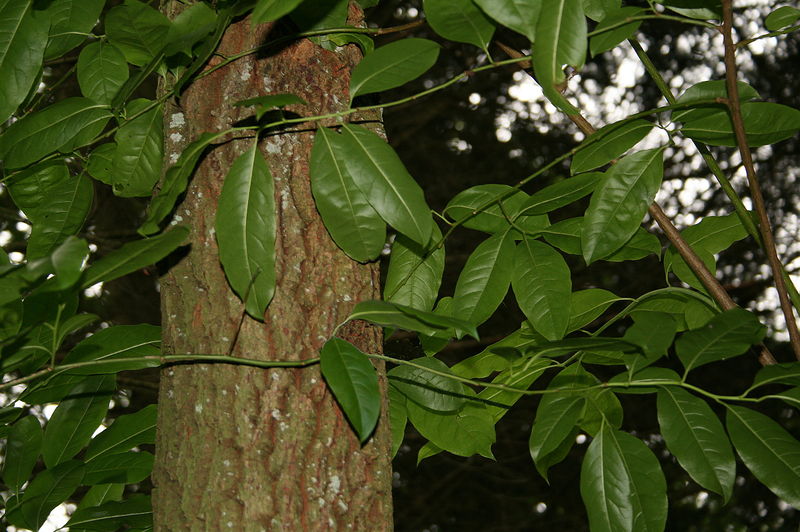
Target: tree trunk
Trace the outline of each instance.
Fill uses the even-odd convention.
[[[256,531],[391,530],[390,440],[387,417],[382,417],[374,437],[362,448],[322,380],[318,367],[266,370],[219,364],[191,364],[168,367],[161,374],[154,498],[156,530],[239,530]],[[314,128],[303,126],[304,131],[268,136],[260,145],[274,178],[277,210],[276,291],[263,323],[243,316],[243,304],[229,288],[218,260],[214,228],[217,201],[225,175],[236,157],[248,148],[252,140],[233,140],[214,147],[201,161],[174,219],[191,227],[190,250],[161,281],[163,336],[165,353],[227,353],[235,340],[234,356],[267,360],[295,360],[313,357],[356,302],[379,297],[379,273],[376,264],[362,265],[352,261],[331,241],[315,209],[307,173]],[[166,110],[168,157],[174,160],[186,144],[205,131],[222,131],[248,115],[248,108],[231,106],[235,101],[267,94],[294,93],[309,105],[289,108],[306,115],[340,111],[348,100],[349,71],[358,60],[358,51],[351,45],[334,54],[304,39],[266,52],[248,55],[195,82],[182,96],[180,106]],[[248,18],[229,27],[218,50],[224,57],[252,49],[270,39],[271,24],[252,30]],[[380,331],[358,322],[348,327],[339,335],[368,352],[380,351]],[[362,11],[351,5],[351,23],[359,23]]]

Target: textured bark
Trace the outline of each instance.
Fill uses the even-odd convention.
[[[237,530],[256,531],[391,530],[390,434],[384,414],[373,438],[362,448],[328,390],[317,368],[263,370],[223,364],[191,364],[166,367],[161,377],[153,505],[157,530]],[[313,357],[356,302],[379,297],[379,275],[376,264],[362,265],[349,260],[331,241],[314,206],[307,172],[314,129],[271,136],[260,144],[274,177],[277,211],[277,288],[263,323],[245,318],[232,355],[267,360],[295,360]],[[244,307],[228,286],[218,260],[214,228],[216,202],[229,166],[253,141],[233,139],[214,148],[203,159],[173,220],[191,227],[190,250],[161,281],[164,351],[170,353],[227,353],[238,331]],[[303,39],[278,50],[246,56],[194,83],[183,95],[180,108],[173,107],[166,113],[168,156],[174,160],[185,145],[204,131],[219,131],[248,116],[248,109],[230,105],[239,100],[266,94],[295,93],[309,105],[290,109],[306,115],[342,110],[348,101],[349,72],[359,57],[353,46],[334,53]],[[246,19],[229,27],[218,51],[226,57],[267,41],[268,24],[254,32]],[[369,352],[380,351],[380,331],[356,322],[339,335]],[[353,6],[351,23],[362,14]]]

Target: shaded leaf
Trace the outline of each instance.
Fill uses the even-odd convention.
[[[434,373],[425,369],[402,364],[388,372],[389,382],[408,399],[427,409],[438,412],[456,412],[462,408],[469,391],[462,383],[445,376],[453,374],[447,365],[435,358],[422,357],[411,360],[411,362],[438,372]]]
[[[744,102],[741,106],[741,112],[747,139],[749,145],[755,147],[778,142],[793,137],[800,128],[800,110],[780,104],[765,102]],[[731,121],[728,112],[725,108],[719,108],[714,112],[699,118],[692,114],[691,119],[683,117],[684,124],[680,131],[688,137],[706,144],[717,146],[736,146],[736,141],[733,134]]]
[[[619,157],[645,137],[655,125],[651,122],[643,119],[637,119],[630,121],[625,120],[606,125],[589,136],[583,141],[579,150],[572,158],[571,171],[574,174],[592,170],[606,164]]]
[[[149,405],[135,413],[117,417],[111,426],[93,438],[84,454],[84,461],[88,462],[100,456],[124,452],[143,444],[155,444],[157,410],[155,405]]]
[[[52,0],[45,11],[50,20],[49,39],[45,53],[45,59],[49,60],[62,56],[85,41],[87,36],[81,34],[90,32],[97,23],[105,4],[105,0]]]
[[[72,349],[64,359],[61,364],[69,364],[93,361],[102,361],[102,364],[91,364],[69,370],[70,375],[95,375],[115,373],[121,371],[157,367],[162,364],[160,360],[132,361],[125,360],[131,358],[160,355],[161,327],[145,324],[138,325],[116,325],[102,329],[82,341]]]
[[[579,199],[584,197],[592,192],[603,174],[596,171],[596,173],[584,173],[571,178],[561,180],[535,193],[522,204],[519,214],[524,215],[541,215],[570,204]]]
[[[641,20],[632,21],[625,24],[620,24],[629,18],[645,12],[647,10],[637,7],[622,7],[606,14],[606,15],[593,31],[595,34],[590,40],[590,48],[592,57],[613,48],[632,36],[638,29],[641,24]]]
[[[29,261],[48,256],[52,253],[69,237],[75,234],[82,228],[91,208],[94,192],[91,180],[82,174],[76,177],[69,177],[48,188],[44,191],[48,196],[48,200],[39,207],[37,211],[29,240],[26,254]]]
[[[160,178],[163,155],[163,111],[161,106],[157,105],[148,111],[144,112],[154,102],[146,99],[138,99],[127,103],[126,112],[129,117],[143,112],[140,116],[121,124],[115,135],[116,147],[112,161],[112,177],[111,182],[114,194],[121,197],[151,196],[153,188]]]
[[[768,365],[761,368],[756,375],[753,382],[753,388],[764,385],[776,383],[794,386],[800,386],[800,362],[787,363]]]
[[[3,481],[12,492],[18,492],[29,478],[38,459],[42,446],[42,438],[43,434],[41,424],[35,416],[29,415],[15,422],[11,427],[5,447],[4,462],[2,477]]]
[[[156,57],[165,45],[171,24],[168,18],[157,10],[144,3],[137,0],[125,0],[124,4],[112,8],[105,16],[105,29],[110,43],[114,45],[122,51],[129,63],[139,66],[144,66]]]
[[[292,11],[300,4],[302,0],[258,0],[251,15],[251,25],[254,27],[259,24],[276,20]]]
[[[445,255],[444,245],[436,249],[431,249],[442,237],[441,230],[434,224],[433,236],[428,247],[424,249],[400,233],[392,245],[388,270],[384,284],[384,299],[391,302],[400,304],[425,311],[431,310],[436,300],[444,271]]]
[[[387,392],[389,405],[388,414],[392,437],[392,457],[396,456],[404,438],[407,421],[406,397],[394,386],[390,385]]]
[[[360,95],[383,91],[400,86],[422,75],[436,62],[440,48],[438,44],[429,40],[417,38],[404,38],[378,48],[364,58],[352,71],[350,83],[350,94],[351,100]]]
[[[480,403],[473,401],[467,401],[461,409],[456,412],[448,413],[433,411],[418,404],[412,400],[407,402],[408,418],[421,435],[429,440],[438,448],[459,456],[467,457],[477,454],[489,458],[494,458],[491,448],[496,439],[493,417],[489,410]]]
[[[77,62],[77,79],[83,95],[99,103],[110,104],[121,87],[129,77],[129,68],[124,56],[120,50],[113,45],[103,41],[98,41],[89,44],[82,49]]]
[[[800,19],[800,9],[790,6],[781,6],[770,13],[765,20],[765,27],[770,31],[776,31],[794,24]]]
[[[423,6],[427,22],[436,33],[449,40],[468,43],[486,49],[494,32],[494,25],[472,0],[424,0]]]
[[[520,190],[507,185],[495,184],[485,184],[469,188],[459,193],[449,201],[444,210],[444,214],[456,222],[461,222],[464,227],[478,230],[492,234],[508,230],[511,226],[508,219],[514,219],[529,198],[527,194]],[[545,218],[532,216],[529,218]]]
[[[70,460],[44,470],[33,479],[26,489],[21,499],[7,501],[5,519],[14,526],[37,530],[45,523],[52,509],[68,499],[81,483],[84,475],[84,466],[79,460]]]
[[[110,185],[113,179],[112,168],[114,153],[116,150],[116,144],[112,142],[107,142],[94,149],[90,154],[85,168],[89,175],[100,182]]]
[[[431,335],[440,330],[452,328],[465,332],[477,338],[477,332],[474,325],[461,319],[437,314],[433,312],[419,310],[414,308],[399,304],[376,300],[359,302],[355,307],[347,320],[362,319],[384,327],[393,327],[425,334]]]
[[[536,32],[536,24],[539,18],[542,7],[542,0],[473,0],[487,15],[503,25],[524,35],[532,42],[535,40]]]
[[[205,3],[196,3],[183,10],[173,19],[168,32],[165,46],[163,51],[166,56],[170,56],[181,53],[192,58],[192,48],[198,42],[205,39],[214,31],[217,24],[217,16],[215,11]]]
[[[120,483],[129,484],[142,481],[151,474],[155,456],[147,452],[125,452],[116,454],[104,454],[87,463],[83,483],[91,485],[110,483]]]
[[[714,316],[704,327],[689,331],[680,336],[675,343],[676,354],[686,369],[686,372],[705,364],[730,358],[743,354],[750,346],[761,341],[765,333],[765,329],[756,316],[743,309],[735,308]]]
[[[620,299],[616,295],[609,291],[602,289],[587,289],[574,292],[571,294],[570,305],[571,312],[567,328],[567,332],[571,332],[589,324],[601,315],[612,304]]]
[[[81,530],[103,532],[110,530],[116,530],[124,526],[139,529],[152,526],[152,509],[149,495],[136,494],[122,501],[107,501],[100,505],[83,506],[73,513],[66,525],[72,530]]]

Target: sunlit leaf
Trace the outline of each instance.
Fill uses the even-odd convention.
[[[612,304],[620,299],[616,295],[609,291],[602,289],[587,289],[574,292],[571,294],[570,315],[567,331],[570,332],[576,330],[589,324],[601,315]]]
[[[420,434],[429,440],[438,448],[459,456],[467,457],[478,454],[488,458],[494,458],[491,448],[496,439],[493,416],[483,404],[468,399],[460,410],[450,413],[435,411],[420,405],[413,400],[407,402],[408,418]]]
[[[116,325],[102,329],[77,344],[62,361],[63,365],[85,362],[84,366],[69,370],[70,375],[89,375],[110,374],[125,370],[141,369],[160,366],[160,360],[131,361],[126,359],[148,356],[155,357],[160,354],[161,328],[157,326],[146,324],[137,325]],[[88,362],[102,362],[98,364],[92,364]]]
[[[453,328],[468,333],[477,339],[477,332],[474,324],[464,320],[417,309],[399,304],[376,300],[360,302],[355,306],[348,320],[362,319],[386,327],[398,328],[430,335],[440,330]]]
[[[388,416],[392,434],[392,457],[396,456],[404,438],[407,421],[406,397],[396,388],[390,385],[387,392],[389,405]]]
[[[28,261],[48,256],[52,253],[69,237],[75,234],[82,228],[92,206],[94,192],[91,180],[86,176],[82,174],[75,177],[69,177],[42,191],[48,196],[48,201],[37,208],[33,218],[34,224],[28,242],[27,255]]]

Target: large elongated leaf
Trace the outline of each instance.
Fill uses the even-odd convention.
[[[436,374],[421,368],[403,365],[397,367],[388,372],[391,384],[410,400],[427,409],[438,412],[456,412],[464,406],[465,398],[469,396],[469,391],[462,383],[443,375],[452,373],[446,364],[435,358],[422,357],[412,360],[416,364],[436,371]]]
[[[502,24],[526,36],[532,43],[535,39],[536,33],[536,25],[542,9],[542,0],[474,0],[477,5],[490,17]]]
[[[112,185],[114,194],[121,197],[150,196],[153,188],[160,176],[163,154],[163,115],[161,106],[157,105],[131,121],[122,123],[115,136],[117,146],[112,161]],[[138,99],[129,103],[126,109],[128,117],[144,111],[152,102],[146,99]]]
[[[69,460],[58,465],[44,470],[35,477],[28,486],[20,500],[11,498],[7,503],[6,520],[13,525],[38,531],[46,521],[53,508],[67,500],[82,482],[85,468],[82,462],[75,460]]]
[[[764,337],[765,329],[756,316],[743,309],[735,308],[714,316],[705,326],[684,333],[675,343],[676,354],[683,364],[687,372],[701,365],[734,357],[742,354],[752,345],[760,341]]]
[[[302,0],[258,0],[251,16],[251,23],[254,28],[257,24],[274,21],[294,10],[300,4]]]
[[[351,125],[342,126],[341,150],[336,155],[371,205],[386,222],[415,242],[424,247],[429,242],[433,229],[433,222],[421,188],[410,175],[395,152],[383,139],[364,127]]]
[[[104,532],[110,530],[116,530],[122,527],[130,527],[137,530],[143,530],[152,529],[152,509],[149,496],[138,494],[121,501],[112,500],[99,505],[82,507],[73,513],[66,525],[72,530]]]
[[[401,445],[405,435],[405,430],[407,423],[407,412],[405,396],[398,389],[389,384],[387,392],[389,405],[388,412],[389,423],[391,428],[392,438],[392,457],[396,456],[397,452]]]
[[[793,24],[798,20],[800,20],[800,9],[790,6],[781,6],[776,9],[767,16],[764,22],[767,29],[771,31],[776,31]]]
[[[3,481],[13,492],[17,492],[29,478],[37,461],[42,445],[42,429],[40,423],[35,416],[29,415],[16,422],[11,428],[6,444],[2,477]]]
[[[160,235],[131,242],[125,244],[94,263],[83,273],[82,287],[87,288],[98,282],[107,282],[152,264],[160,260],[184,242],[189,233],[188,228],[181,226],[177,226]]]
[[[480,244],[469,257],[458,279],[452,304],[454,311],[462,318],[479,325],[491,316],[504,299],[510,285],[515,263],[515,248],[513,236],[508,232],[495,234]]]
[[[438,44],[429,40],[417,38],[405,38],[378,48],[364,58],[352,71],[350,85],[350,94],[351,100],[360,95],[383,91],[400,86],[418,77],[428,70],[436,61],[440,48]]]
[[[589,446],[581,470],[581,494],[589,516],[590,527],[593,532],[661,532],[664,528],[667,512],[666,483],[657,459],[642,441],[626,433],[614,430],[606,424]]]
[[[646,11],[645,9],[637,7],[629,6],[613,10],[606,15],[594,30],[597,34],[590,39],[590,50],[593,57],[603,52],[611,49],[632,36],[638,29],[641,24],[642,20],[635,20],[631,22],[623,23],[628,19]]]
[[[536,27],[536,38],[533,49],[533,63],[537,78],[543,92],[551,102],[565,112],[572,114],[579,112],[569,103],[559,90],[565,81],[564,65],[569,65],[577,69],[583,66],[586,58],[587,38],[587,29],[582,2],[575,0],[541,0],[541,12]]]
[[[783,105],[769,102],[746,102],[741,105],[741,111],[748,144],[753,147],[776,143],[794,136],[800,128],[800,110]],[[684,117],[685,123],[681,129],[682,133],[693,139],[710,145],[721,146],[736,146],[736,141],[733,134],[731,121],[728,111],[723,108],[705,116],[689,120]]]
[[[782,427],[772,419],[748,408],[729,405],[726,422],[729,434],[738,454],[755,477],[781,498],[794,507],[800,507],[800,443]]]
[[[48,256],[53,252],[70,236],[75,234],[81,229],[92,206],[94,191],[91,181],[86,175],[81,175],[65,179],[44,191],[49,197],[48,201],[36,209],[34,224],[28,242],[27,257],[29,261]]]
[[[152,471],[154,456],[147,452],[127,452],[123,453],[103,455],[87,463],[83,483],[92,484],[122,483],[127,484],[139,482],[148,477]]]
[[[129,63],[139,66],[145,65],[157,56],[166,43],[170,25],[170,20],[156,9],[138,0],[125,0],[124,4],[112,8],[105,16],[105,28],[109,41],[121,50]]]
[[[589,324],[602,314],[612,304],[616,301],[621,300],[616,295],[609,291],[602,289],[587,289],[574,292],[571,296],[571,312],[568,327],[568,332],[576,330]]]
[[[229,282],[233,289],[245,303],[246,311],[254,318],[263,321],[265,309],[274,295],[275,283],[275,241],[276,235],[274,187],[269,168],[255,143],[249,150],[236,159],[227,175],[219,198],[216,223],[216,235],[219,248],[219,256]]]
[[[386,240],[386,231],[385,222],[370,204],[367,198],[356,185],[340,158],[336,158],[336,153],[346,148],[342,144],[342,136],[326,128],[318,128],[311,153],[310,176],[313,196],[325,226],[334,241],[348,256],[360,262],[372,261],[380,255]]]
[[[46,9],[46,13],[50,20],[49,42],[45,51],[45,59],[52,59],[62,56],[86,40],[87,36],[81,34],[90,32],[98,22],[106,0],[53,0]]]
[[[381,396],[376,372],[366,355],[350,343],[338,338],[332,338],[323,347],[320,353],[321,372],[346,416],[358,435],[361,442],[366,441],[374,429],[380,414]]]
[[[45,463],[48,467],[53,467],[71,458],[88,443],[92,435],[102,421],[108,409],[109,398],[115,389],[115,376],[109,375],[85,380],[74,388],[66,399],[61,402],[54,412],[47,425],[45,431],[43,450],[43,456]]]
[[[0,123],[6,121],[26,97],[39,73],[47,40],[48,21],[46,17],[32,11],[32,0],[1,0],[0,5],[0,80]]]
[[[129,77],[129,68],[124,56],[120,50],[111,44],[102,41],[98,41],[88,45],[82,49],[77,62],[77,78],[83,95],[99,103],[110,104],[121,87]]]
[[[454,329],[465,332],[477,338],[477,333],[474,324],[460,319],[385,301],[373,300],[357,303],[347,320],[362,319],[386,327],[393,327],[429,335],[433,335],[443,330]]]
[[[88,462],[100,456],[125,452],[138,445],[155,443],[157,410],[155,405],[150,405],[135,413],[118,417],[111,426],[92,439],[84,455],[84,461]]]
[[[120,371],[156,367],[161,364],[157,360],[132,362],[124,359],[146,356],[156,356],[160,354],[160,327],[147,324],[137,325],[119,325],[106,328],[99,331],[78,343],[63,360],[64,364],[93,361],[103,361],[103,364],[85,366],[73,369],[68,372],[72,375],[88,375],[116,373]],[[112,364],[111,360],[118,361]]]
[[[606,174],[605,179],[598,184],[593,194],[584,219],[581,241],[583,255],[587,264],[611,254],[632,237],[641,223],[660,186],[663,175],[662,148],[636,152],[620,159]]]
[[[516,248],[511,284],[520,308],[532,324],[535,330],[551,341],[560,340],[566,332],[570,316],[570,303],[571,285],[570,271],[561,254],[545,243],[529,238],[524,238]]]
[[[478,454],[488,458],[494,458],[490,448],[496,439],[493,417],[489,409],[480,403],[473,401],[467,401],[459,411],[452,413],[446,413],[430,410],[413,401],[408,401],[407,406],[409,419],[422,436],[426,438],[438,448],[459,456],[467,457]]]
[[[400,233],[392,246],[389,265],[384,286],[384,299],[393,303],[397,303],[425,311],[430,311],[436,300],[444,271],[445,255],[445,248],[442,246],[434,250],[429,249],[443,237],[438,227],[434,225],[433,237],[427,248],[423,248]]]
[[[42,110],[27,116],[11,125],[0,138],[0,158],[8,169],[26,166],[56,151],[68,152],[89,142],[102,131],[111,116],[107,106],[95,102],[87,98],[74,97],[62,100]]]
[[[424,0],[423,6],[427,22],[436,33],[449,40],[468,43],[486,49],[494,32],[494,25],[472,0]]]
[[[721,422],[706,402],[677,387],[665,387],[659,389],[657,406],[660,429],[669,450],[677,459],[681,465],[698,484],[721,495],[726,503],[732,494],[735,477],[735,460],[732,449]]]
[[[794,363],[775,364],[762,367],[755,376],[753,384],[754,388],[760,386],[777,383],[795,386],[800,386],[800,362],[792,362]]]
[[[593,191],[599,180],[603,177],[600,172],[583,174],[567,179],[562,180],[535,193],[523,204],[520,210],[520,214],[527,215],[542,215],[569,204],[589,194]]]
[[[606,125],[585,139],[580,150],[573,156],[571,164],[571,172],[575,174],[597,168],[612,161],[620,156],[646,136],[654,126],[652,122],[642,119],[630,121],[621,121]]]
[[[472,187],[459,193],[449,201],[444,210],[444,214],[465,227],[482,231],[492,234],[505,231],[511,227],[509,221],[515,217],[529,198],[527,194],[522,191],[506,185],[496,184],[485,184]],[[499,200],[502,196],[506,199]]]

